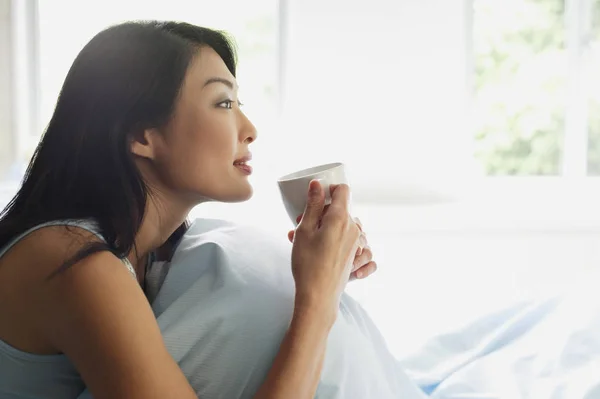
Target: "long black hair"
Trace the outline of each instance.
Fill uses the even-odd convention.
[[[51,120],[30,162],[19,191],[0,214],[0,249],[14,237],[39,224],[57,220],[93,220],[107,242],[89,244],[63,266],[67,267],[93,253],[107,250],[122,258],[128,255],[134,247],[134,241],[143,219],[149,190],[135,164],[130,149],[131,136],[149,128],[162,127],[170,121],[189,64],[201,46],[209,46],[218,53],[231,73],[235,76],[236,58],[233,44],[224,33],[186,23],[145,21],[125,23],[110,27],[96,35],[81,51],[70,68],[62,88]],[[183,225],[173,235],[182,234]]]

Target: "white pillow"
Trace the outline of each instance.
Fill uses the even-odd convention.
[[[149,274],[149,290],[157,294],[152,299],[154,310],[168,349],[182,369],[199,397],[204,399],[221,398],[231,399],[252,397],[267,375],[291,319],[294,301],[294,283],[291,273],[291,246],[283,233],[280,237],[273,237],[260,230],[216,220],[196,220],[181,241],[170,264],[157,264]],[[364,310],[350,296],[344,295],[341,302],[339,317],[330,334],[324,367],[316,397],[353,399],[420,398],[426,397],[399,368],[397,362],[389,352],[381,335]]]

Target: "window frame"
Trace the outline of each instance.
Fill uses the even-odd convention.
[[[4,168],[10,165],[14,162],[13,158],[17,147],[16,138],[13,131],[14,107],[13,94],[14,92],[13,83],[11,79],[13,72],[13,59],[12,54],[13,50],[12,33],[12,6],[11,1],[0,2],[0,46],[2,53],[8,55],[0,60],[0,87],[4,88],[0,94],[0,133],[6,140],[7,146],[0,149],[0,156],[2,160],[0,166]]]
[[[40,68],[39,43],[37,39],[39,35],[38,22],[38,0],[23,1],[9,0],[11,4],[11,18],[10,23],[12,34],[12,53],[14,82],[12,95],[15,106],[13,130],[13,134],[16,144],[16,156],[19,156],[30,148],[34,148],[34,144],[39,140],[41,130],[40,111]]]

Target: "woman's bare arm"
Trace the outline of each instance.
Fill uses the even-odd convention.
[[[55,242],[50,246],[37,246],[36,250],[46,250],[45,263],[37,270],[39,285],[34,289],[27,306],[35,327],[58,349],[70,358],[80,373],[94,399],[145,399],[160,398],[195,399],[196,395],[179,367],[167,351],[154,315],[147,300],[138,284],[119,259],[107,252],[91,255],[49,281],[43,279],[74,251],[51,250],[56,247]],[[316,302],[301,301],[297,304],[291,324],[269,373],[256,396],[257,399],[286,398],[313,398],[319,380],[328,335],[335,317]],[[36,238],[43,240],[43,236],[53,233],[48,231]]]
[[[310,399],[314,397],[318,385],[323,364],[328,335],[335,319],[334,315],[330,315],[319,303],[303,306],[296,302],[297,304],[290,327],[281,345],[272,367],[265,381],[255,398],[260,399]]]
[[[178,365],[167,351],[154,315],[140,287],[119,259],[106,251],[90,256],[45,284],[38,294],[42,302],[37,305],[39,325],[54,346],[66,354],[72,361],[95,399],[136,399],[169,398],[196,399],[195,394]]]

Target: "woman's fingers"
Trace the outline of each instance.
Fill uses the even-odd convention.
[[[361,234],[359,238],[358,247],[356,255],[356,257],[358,257],[362,254],[363,250],[363,248],[367,246],[368,245],[366,237],[366,235],[364,232],[362,224],[359,218],[353,218],[353,220],[356,224],[360,230]]]
[[[354,220],[357,225],[361,231],[362,233],[363,229],[363,226],[359,218],[357,217],[358,218],[354,218]]]
[[[359,238],[359,244],[358,242],[359,247],[357,252],[357,256],[360,256],[363,252],[366,247],[368,247],[368,242],[366,238],[366,234],[363,232],[361,232],[361,234]]]
[[[369,247],[365,232],[363,231],[363,227],[359,218],[353,218],[360,231],[359,244],[353,263],[353,267],[350,280],[363,279],[374,273],[377,269],[377,265],[375,261],[373,261],[373,254],[371,248]],[[290,230],[288,233],[288,240],[293,243],[295,234],[295,230]],[[299,215],[296,220],[298,224],[302,219],[303,215]],[[323,214],[328,210],[329,206],[325,206]]]
[[[325,205],[323,209],[323,212],[321,217],[319,220],[319,225],[320,225],[323,215],[325,215],[326,214],[328,209],[331,206],[329,205]],[[301,222],[303,215],[303,213],[296,218],[296,224],[298,224]]]
[[[362,254],[363,248],[367,246],[368,244],[366,237],[366,233],[363,231],[363,227],[361,222],[359,218],[352,218],[358,227],[361,232],[359,239],[358,247],[356,257],[360,256]],[[288,232],[288,238],[290,242],[293,242],[294,230]],[[303,216],[301,213],[296,219],[296,223],[299,224],[301,221]],[[326,213],[330,205],[325,205],[323,214]]]
[[[367,245],[362,249],[361,254],[356,256],[353,263],[353,271],[357,271],[358,270],[362,267],[366,265],[373,260],[373,254],[371,248]]]
[[[363,279],[369,276],[374,273],[377,269],[377,265],[375,261],[370,261],[369,263],[363,266],[351,274],[350,280],[361,279]]]

